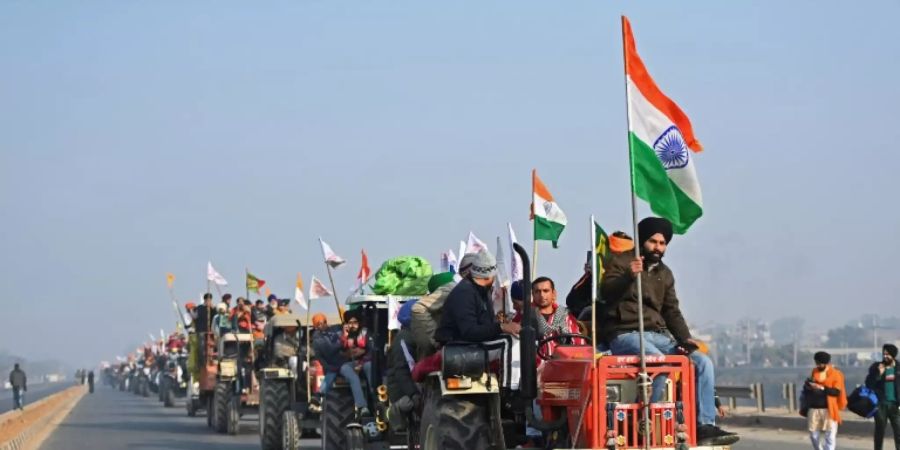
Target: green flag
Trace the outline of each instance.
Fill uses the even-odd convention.
[[[596,246],[594,250],[594,256],[596,259],[596,286],[599,288],[602,277],[605,271],[605,263],[608,258],[610,250],[609,243],[609,239],[607,234],[600,225],[594,222],[594,229]]]

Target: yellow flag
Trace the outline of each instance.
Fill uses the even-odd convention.
[[[167,273],[166,276],[167,285],[170,290],[173,286],[175,280],[175,276],[171,273]]]
[[[270,291],[269,287],[265,287],[265,297],[268,298],[271,294],[271,289]]]

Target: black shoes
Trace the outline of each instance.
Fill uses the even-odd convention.
[[[699,425],[697,431],[697,445],[710,445],[714,446],[723,445],[729,445],[737,442],[740,438],[737,434],[726,431],[714,425],[708,424]]]

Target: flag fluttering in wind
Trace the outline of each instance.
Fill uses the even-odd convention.
[[[567,218],[543,183],[538,176],[535,169],[532,173],[533,189],[533,194],[531,218],[534,222],[534,240],[547,240],[552,242],[555,249],[558,245],[558,240],[567,223]]]
[[[368,258],[366,253],[364,249],[361,252],[361,256],[362,260],[360,268],[357,275],[357,289],[361,288],[369,278],[371,274],[371,270],[368,263]]]
[[[622,16],[626,79],[626,94],[628,111],[629,141],[632,181],[634,194],[649,203],[652,211],[672,222],[675,233],[682,234],[702,215],[702,196],[693,160],[693,154],[702,151],[702,146],[695,136],[689,119],[679,106],[663,93],[649,74],[637,51],[630,24],[627,18]]]
[[[388,301],[388,330],[398,330],[401,328],[401,324],[399,320],[398,315],[401,305],[399,302],[399,297],[395,296],[389,296]]]
[[[513,244],[518,243],[516,235],[510,222],[508,224],[508,243],[511,254],[510,277],[511,281],[516,281],[524,279],[523,264],[520,256],[515,252]]]
[[[260,279],[252,274],[248,271],[246,274],[246,287],[248,291],[253,291],[259,294],[261,288],[266,284],[265,280]]]
[[[337,255],[328,244],[319,238],[324,258],[326,263],[333,269],[337,268],[346,263],[346,260]]]
[[[264,295],[267,299],[272,293],[269,287],[267,286],[265,288]]]
[[[164,330],[161,327],[160,332],[160,340],[161,340],[165,341],[166,337]]]
[[[457,258],[452,249],[448,249],[446,252],[442,253],[441,258],[441,272],[457,272],[458,266],[458,262]]]
[[[308,305],[303,291],[304,287],[301,275],[298,271],[295,292],[295,300],[300,304],[303,309],[308,309]]]
[[[471,253],[478,253],[482,250],[488,250],[488,246],[470,231],[468,236],[468,240],[466,245],[465,252],[466,254]]]
[[[167,287],[172,290],[174,283],[175,279],[175,275],[171,273],[167,273],[166,276]]]
[[[328,297],[333,296],[333,293],[319,280],[313,275],[310,282],[311,286],[310,287],[309,300],[314,300],[323,297]]]
[[[602,227],[595,221],[594,226],[595,240],[596,246],[594,250],[594,256],[596,259],[596,272],[594,275],[596,279],[595,286],[599,287],[604,273],[610,250],[609,241],[609,237]]]
[[[216,285],[223,286],[227,285],[228,283],[224,277],[215,270],[210,262],[208,262],[207,279],[211,282],[215,283]]]

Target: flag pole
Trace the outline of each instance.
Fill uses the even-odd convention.
[[[249,292],[249,282],[248,284],[249,278],[249,270],[246,266],[245,269],[245,293],[246,297],[244,297],[248,300],[250,299]],[[258,281],[257,282],[257,293],[259,288]]]
[[[591,215],[589,228],[592,254],[591,263],[591,343],[592,350],[591,377],[591,403],[595,409],[599,403],[599,386],[597,386],[597,363],[598,359],[597,350],[597,314],[598,278],[596,230],[595,216]],[[595,425],[592,429],[591,443],[595,447],[599,442],[599,427]]]
[[[531,271],[531,278],[532,280],[536,278],[536,272],[538,253],[538,246],[536,236],[536,220],[534,212],[536,207],[534,202],[535,194],[535,187],[536,169],[532,169],[532,185],[531,208],[530,214],[533,224],[532,228],[533,234],[533,249]]]
[[[304,372],[306,375],[307,406],[311,403],[311,382],[309,374],[311,367],[310,362],[311,346],[310,339],[312,331],[312,325],[310,322],[310,316],[312,303],[312,299],[307,300],[306,329],[306,369]]]
[[[326,266],[327,272],[332,288],[332,295],[334,299],[336,306],[338,314],[342,323],[344,319],[341,309],[336,288],[331,270],[331,266],[328,262],[321,237],[319,237],[320,247],[322,251],[323,257],[323,261]]]
[[[632,120],[630,106],[630,92],[628,84],[628,62],[626,44],[626,24],[627,18],[623,15],[621,19],[622,32],[624,71],[627,129],[626,134],[629,152],[629,165],[633,230],[635,240],[634,253],[635,259],[641,259],[641,246],[638,232],[637,199],[635,187],[634,158],[630,134]],[[638,304],[638,316],[640,363],[640,372],[638,378],[642,404],[644,437],[650,436],[650,426],[649,419],[650,401],[649,390],[651,381],[647,373],[646,360],[642,287],[642,274],[638,273],[636,277],[636,292]],[[650,450],[650,439],[644,438],[644,446],[645,450]]]

